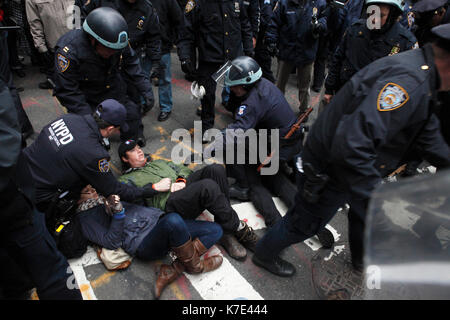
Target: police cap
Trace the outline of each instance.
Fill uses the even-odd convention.
[[[435,10],[446,5],[448,1],[449,0],[420,0],[413,6],[412,11],[420,13],[423,13]]]
[[[446,24],[440,25],[435,27],[431,29],[431,31],[436,38],[438,39],[438,45],[444,49],[448,51],[450,51],[450,22]]]
[[[126,122],[126,118],[127,112],[124,106],[116,100],[112,99],[107,99],[98,105],[96,113],[100,118],[109,123],[115,126],[120,126],[123,132],[127,132],[129,128]]]

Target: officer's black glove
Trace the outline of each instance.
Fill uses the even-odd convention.
[[[181,61],[181,65],[182,71],[186,74],[193,74],[195,70],[194,69],[190,59],[185,59]]]
[[[153,108],[154,104],[154,98],[152,97],[145,97],[145,103],[143,105],[143,113],[145,114],[151,110]]]
[[[150,80],[151,80],[153,85],[156,86],[160,85],[159,84],[159,79],[162,77],[163,73],[163,68],[159,61],[154,61],[156,62],[152,62],[152,67],[150,73]]]
[[[267,45],[267,49],[269,53],[272,57],[277,55],[278,53],[278,49],[276,43],[268,43]]]
[[[255,54],[254,50],[246,52],[245,51],[245,55],[249,57],[254,58]]]
[[[148,198],[153,196],[159,193],[157,191],[153,189],[153,185],[151,182],[143,187],[143,191],[142,196],[144,198]]]

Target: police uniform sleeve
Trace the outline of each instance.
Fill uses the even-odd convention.
[[[267,44],[272,43],[273,43],[277,44],[279,39],[279,28],[281,27],[282,23],[283,7],[280,3],[280,1],[278,1],[275,6],[273,12],[273,13],[268,24],[266,33],[265,37],[265,41]]]
[[[182,25],[179,30],[179,39],[176,44],[178,49],[178,53],[180,61],[190,59],[191,55],[191,49],[193,48],[195,41],[195,30],[198,28],[200,11],[201,10],[199,0],[189,0],[186,5],[184,12]]]
[[[147,50],[147,54],[152,61],[160,61],[161,57],[161,31],[159,18],[157,13],[155,9],[152,5],[149,10],[150,11],[147,18],[149,21],[146,28],[147,34],[146,38]]]
[[[180,31],[183,24],[183,13],[178,3],[174,0],[168,0],[170,1],[165,1],[167,2],[168,10],[168,18],[170,22],[169,24],[171,28],[173,31],[172,35],[176,38],[171,40],[173,43],[177,43],[180,37]]]
[[[235,114],[234,113],[235,118],[234,122],[228,125],[227,129],[240,129],[244,130],[244,131],[255,127],[258,122],[258,116],[256,111],[254,107],[244,104],[242,104],[238,109],[237,107]]]
[[[21,138],[20,129],[18,124],[17,115],[11,95],[8,88],[4,82],[0,79],[0,149],[2,150],[0,153],[0,189],[1,193],[8,184],[18,159],[21,149]]]
[[[259,0],[248,0],[249,3],[248,8],[248,15],[250,20],[252,32],[254,38],[257,38],[259,30],[260,24],[260,14],[261,16],[260,9]]]
[[[243,45],[244,54],[248,56],[253,56],[254,52],[253,46],[253,42],[252,37],[253,39],[252,26],[250,20],[250,19],[246,10],[240,10],[240,18],[241,30],[241,34]]]
[[[140,65],[139,59],[137,55],[133,49],[129,45],[123,50],[122,55],[123,70],[126,75],[125,80],[135,86],[142,95],[151,99],[153,99],[153,94],[149,80],[146,78]]]
[[[334,95],[339,88],[340,82],[339,80],[341,71],[342,63],[345,58],[345,54],[346,50],[347,40],[349,36],[347,31],[346,31],[340,43],[332,57],[332,60],[330,65],[329,70],[325,83],[325,94],[329,94]]]
[[[55,80],[55,94],[62,106],[66,107],[70,112],[81,115],[91,114],[92,112],[90,105],[88,104],[85,96],[79,87],[79,80],[81,77],[78,63],[71,53],[69,47],[58,47],[55,53],[55,70],[54,74]]]
[[[421,99],[416,85],[412,84],[407,74],[398,77],[392,76],[388,80],[380,79],[369,88],[363,78],[357,75],[364,74],[360,72],[342,88],[330,104],[330,108],[335,104],[349,103],[341,98],[351,96],[353,101],[351,103],[356,104],[353,112],[343,115],[337,126],[331,145],[331,157],[330,162],[343,168],[342,173],[351,189],[355,194],[363,198],[368,198],[377,183],[381,182],[381,176],[375,165],[377,158],[376,148],[393,138],[394,132],[405,127],[415,109],[413,104]],[[393,127],[392,123],[397,123]]]

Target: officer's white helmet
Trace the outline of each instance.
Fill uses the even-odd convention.
[[[366,0],[365,3],[367,5],[385,4],[394,6],[398,8],[402,13],[404,10],[404,6],[405,4],[403,0]]]

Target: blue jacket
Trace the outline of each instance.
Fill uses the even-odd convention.
[[[317,16],[320,27],[320,34],[326,33],[327,27],[327,22],[326,18],[323,14],[326,6],[325,0],[313,0],[309,1],[303,0],[280,0],[275,7],[273,15],[266,34],[266,43],[276,43],[279,50],[279,59],[293,63],[298,66],[314,62],[318,47],[318,39],[313,36],[311,27],[313,14],[313,9],[317,8]]]
[[[103,204],[81,212],[76,216],[80,223],[83,235],[90,241],[104,248],[113,250],[119,248],[121,248],[133,257],[142,241],[155,226],[159,218],[164,212],[155,208],[150,208],[129,203],[122,202],[126,214],[118,219],[115,214],[112,218],[106,212]]]

